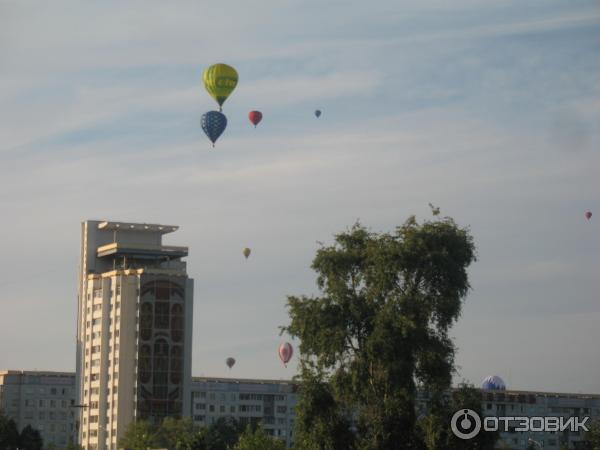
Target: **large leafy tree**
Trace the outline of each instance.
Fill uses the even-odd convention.
[[[469,289],[467,268],[476,259],[473,241],[468,229],[461,228],[449,217],[419,223],[412,217],[392,233],[374,233],[359,224],[335,236],[335,243],[318,250],[311,267],[316,271],[320,296],[289,296],[288,303],[291,323],[282,330],[300,339],[300,378],[313,386],[301,389],[297,420],[296,441],[305,443],[306,448],[339,448],[367,450],[415,449],[423,447],[422,435],[417,431],[415,409],[417,383],[438,397],[449,388],[454,368],[454,344],[447,333],[459,316],[463,300]],[[322,409],[315,406],[324,400],[327,407]],[[333,425],[338,427],[335,437],[330,434]],[[344,425],[344,419],[351,419],[352,426]],[[326,400],[318,399],[325,392]],[[317,423],[322,431],[312,426]]]
[[[192,421],[190,418],[178,419],[167,417],[169,418],[165,418],[157,432],[157,439],[159,447],[164,448],[168,448],[174,450],[184,450],[191,449],[193,444],[195,432],[194,426]]]
[[[21,432],[19,439],[19,450],[43,450],[43,440],[39,431],[33,428],[28,424]]]
[[[469,409],[477,413],[480,417],[484,417],[482,407],[482,402],[481,391],[473,386],[466,385],[462,385],[453,391],[448,401],[444,401],[441,406],[432,404],[431,413],[438,416],[442,425],[439,442],[435,448],[437,450],[493,450],[499,438],[499,432],[490,432],[482,430],[473,438],[469,440],[463,440],[455,436],[451,430],[450,425],[452,417],[458,410]]]
[[[12,450],[16,450],[19,445],[19,434],[18,429],[14,420],[5,415],[1,410],[0,412],[0,449]]]
[[[589,431],[586,433],[585,438],[589,443],[590,448],[593,450],[600,450],[600,420],[596,420],[596,421],[592,423],[589,427]]]
[[[286,448],[285,444],[280,440],[267,435],[265,431],[260,427],[255,428],[253,431],[251,427],[247,427],[240,437],[238,441],[233,448],[233,450],[285,450]]]
[[[119,446],[131,450],[146,450],[149,448],[157,448],[159,443],[159,437],[158,430],[147,421],[140,420],[132,422],[128,427],[119,442]]]

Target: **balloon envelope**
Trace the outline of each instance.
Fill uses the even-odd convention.
[[[259,111],[253,110],[255,111],[250,111],[248,115],[250,121],[256,128],[256,125],[258,125],[262,119],[262,113]]]
[[[244,248],[243,253],[243,254],[245,257],[247,259],[251,253],[251,249],[249,248]]]
[[[235,363],[236,362],[234,358],[232,357],[228,357],[226,360],[226,365],[231,369]]]
[[[238,84],[238,75],[236,70],[232,67],[225,64],[219,63],[211,66],[203,72],[203,80],[205,88],[209,93],[217,102],[221,106]]]
[[[592,216],[592,212],[590,211],[589,211],[585,213],[585,216],[587,220],[590,220]]]
[[[202,115],[201,124],[202,128],[206,134],[213,144],[213,147],[216,141],[224,131],[227,125],[227,119],[225,115],[220,112],[216,111],[210,111]]]
[[[278,351],[279,356],[283,363],[286,364],[291,360],[293,353],[293,349],[292,345],[286,342],[280,345]]]
[[[321,112],[320,110],[316,110],[315,113],[314,113],[317,118],[319,118],[321,116]]]

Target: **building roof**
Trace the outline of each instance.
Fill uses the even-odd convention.
[[[126,231],[129,230],[139,232],[145,231],[149,232],[165,234],[177,231],[180,227],[173,225],[167,225],[129,222],[109,221],[103,221],[98,224],[98,229]]]

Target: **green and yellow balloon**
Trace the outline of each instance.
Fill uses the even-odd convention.
[[[225,101],[235,88],[238,82],[238,73],[234,68],[225,64],[219,63],[211,66],[203,71],[203,79],[204,85],[209,94],[215,99],[221,108]]]

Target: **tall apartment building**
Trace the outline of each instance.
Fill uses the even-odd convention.
[[[76,362],[77,402],[80,406],[78,426],[79,441],[85,450],[99,450],[116,449],[118,441],[132,420],[139,419],[158,422],[165,417],[187,416],[190,408],[192,325],[193,307],[193,280],[187,277],[186,264],[182,259],[188,255],[187,247],[163,245],[163,235],[176,231],[178,227],[165,225],[100,221],[87,221],[82,224]]]
[[[28,425],[39,431],[46,445],[53,444],[62,448],[75,439],[74,432],[74,423],[75,375],[71,372],[52,372],[5,370],[0,372],[0,411],[15,420],[19,433]]]

